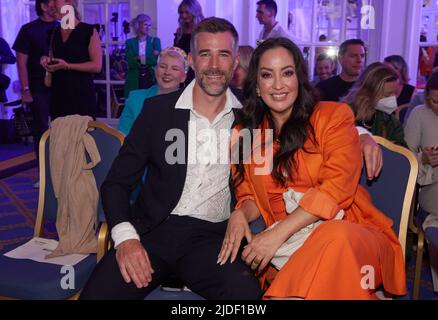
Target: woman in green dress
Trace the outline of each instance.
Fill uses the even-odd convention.
[[[125,98],[129,97],[129,91],[141,88],[145,89],[153,85],[154,79],[154,68],[157,63],[157,59],[161,49],[161,42],[159,38],[148,35],[152,21],[148,15],[144,14],[139,14],[131,23],[133,29],[136,37],[128,39],[126,42],[126,57],[128,64],[128,72],[125,84]]]

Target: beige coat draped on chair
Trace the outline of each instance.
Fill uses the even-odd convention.
[[[87,133],[88,123],[92,118],[85,116],[73,115],[59,118],[53,121],[50,136],[50,167],[53,186],[58,203],[56,226],[59,237],[58,247],[47,257],[52,257],[75,253],[86,254],[97,252],[97,241],[96,232],[97,210],[99,195],[93,173],[91,169],[99,163],[101,159],[94,139]],[[87,164],[86,151],[92,161]]]

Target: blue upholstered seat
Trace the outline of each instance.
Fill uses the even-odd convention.
[[[62,266],[58,265],[40,263],[36,261],[10,258],[3,255],[6,252],[10,251],[10,247],[5,250],[0,251],[0,264],[1,268],[0,277],[0,292],[2,296],[13,297],[24,299],[67,299],[77,293],[84,285],[96,264],[96,254],[90,255],[79,263],[74,268],[74,289],[63,290],[61,286],[61,279],[69,273],[61,273]]]

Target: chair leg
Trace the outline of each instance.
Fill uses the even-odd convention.
[[[421,279],[422,264],[424,245],[424,232],[420,226],[418,229],[418,232],[417,253],[415,271],[414,281],[413,296],[413,300],[417,300],[419,299],[419,295]]]

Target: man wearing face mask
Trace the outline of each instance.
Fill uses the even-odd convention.
[[[358,79],[348,95],[342,100],[350,105],[355,113],[356,119],[356,125],[364,127],[370,131],[373,135],[381,136],[399,145],[406,147],[407,145],[404,139],[403,127],[397,118],[393,114],[397,107],[397,101],[396,97],[398,77],[396,73],[390,68],[379,62],[377,62],[368,66]]]

